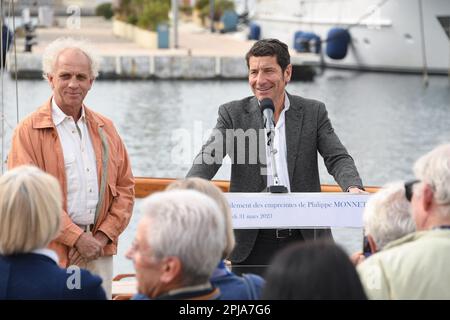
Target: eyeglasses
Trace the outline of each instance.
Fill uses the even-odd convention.
[[[405,197],[410,203],[413,195],[413,185],[421,181],[419,180],[412,180],[404,183],[405,193]]]

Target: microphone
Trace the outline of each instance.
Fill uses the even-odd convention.
[[[274,129],[274,122],[273,117],[275,109],[274,106],[272,99],[268,98],[265,98],[260,101],[260,107],[265,119],[265,123],[264,124],[265,128],[271,131]]]
[[[277,171],[276,160],[274,156],[277,151],[274,147],[273,143],[273,139],[275,134],[274,123],[274,114],[275,108],[272,99],[268,98],[265,98],[260,101],[260,107],[265,119],[264,125],[267,135],[267,145],[269,152],[271,160],[271,166],[274,185],[268,186],[267,191],[274,193],[287,193],[288,191],[286,187],[280,184],[280,183]]]

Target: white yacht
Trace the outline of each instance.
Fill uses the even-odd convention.
[[[254,0],[247,3],[251,19],[258,29],[261,38],[277,38],[294,48],[294,38],[297,32],[311,32],[319,36],[322,42],[323,63],[328,66],[372,70],[439,73],[445,74],[449,73],[450,49],[450,0],[288,0]],[[340,59],[331,59],[327,54],[331,41],[326,44],[328,32],[334,28],[341,28],[349,32],[350,38],[346,51]]]

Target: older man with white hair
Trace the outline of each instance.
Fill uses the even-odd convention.
[[[220,290],[212,286],[209,280],[221,257],[227,243],[225,231],[225,219],[218,206],[213,199],[197,191],[191,190],[173,190],[149,196],[143,204],[143,217],[139,223],[135,240],[126,256],[133,261],[136,271],[139,295],[133,298],[138,299],[169,300],[214,300],[220,298]]]
[[[450,264],[450,144],[440,146],[423,156],[415,163],[414,170],[416,180],[405,183],[405,196],[412,204],[412,214],[417,231],[387,245],[384,250],[364,261],[358,268],[364,286],[369,297],[375,299],[450,299],[450,274],[447,269]]]
[[[61,266],[78,265],[86,268],[101,277],[107,296],[111,297],[113,256],[117,251],[118,237],[126,227],[131,217],[134,200],[134,181],[126,149],[113,124],[110,120],[86,107],[83,102],[98,74],[99,60],[86,43],[69,38],[62,38],[54,41],[46,49],[43,55],[43,76],[49,83],[53,92],[48,101],[19,124],[15,131],[8,160],[9,169],[24,164],[34,165],[57,178],[63,191],[64,201],[62,216],[62,227],[59,235],[49,246],[58,253]]]
[[[373,254],[383,249],[389,243],[415,231],[415,225],[411,215],[411,205],[405,196],[404,182],[393,182],[384,186],[377,192],[370,197],[363,212],[364,238],[364,252],[355,253],[352,257],[352,262],[356,265],[362,262],[367,255]]]

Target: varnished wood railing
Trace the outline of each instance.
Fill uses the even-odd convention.
[[[143,198],[155,192],[162,191],[166,188],[167,185],[176,180],[177,179],[171,178],[158,178],[140,177],[136,177],[136,184],[135,186],[136,198]],[[321,186],[321,192],[342,192],[342,189],[337,185],[329,185],[325,184]],[[229,181],[225,180],[213,180],[212,182],[219,187],[222,191],[227,192],[229,189]],[[365,187],[367,192],[373,193],[377,191],[380,187]]]

